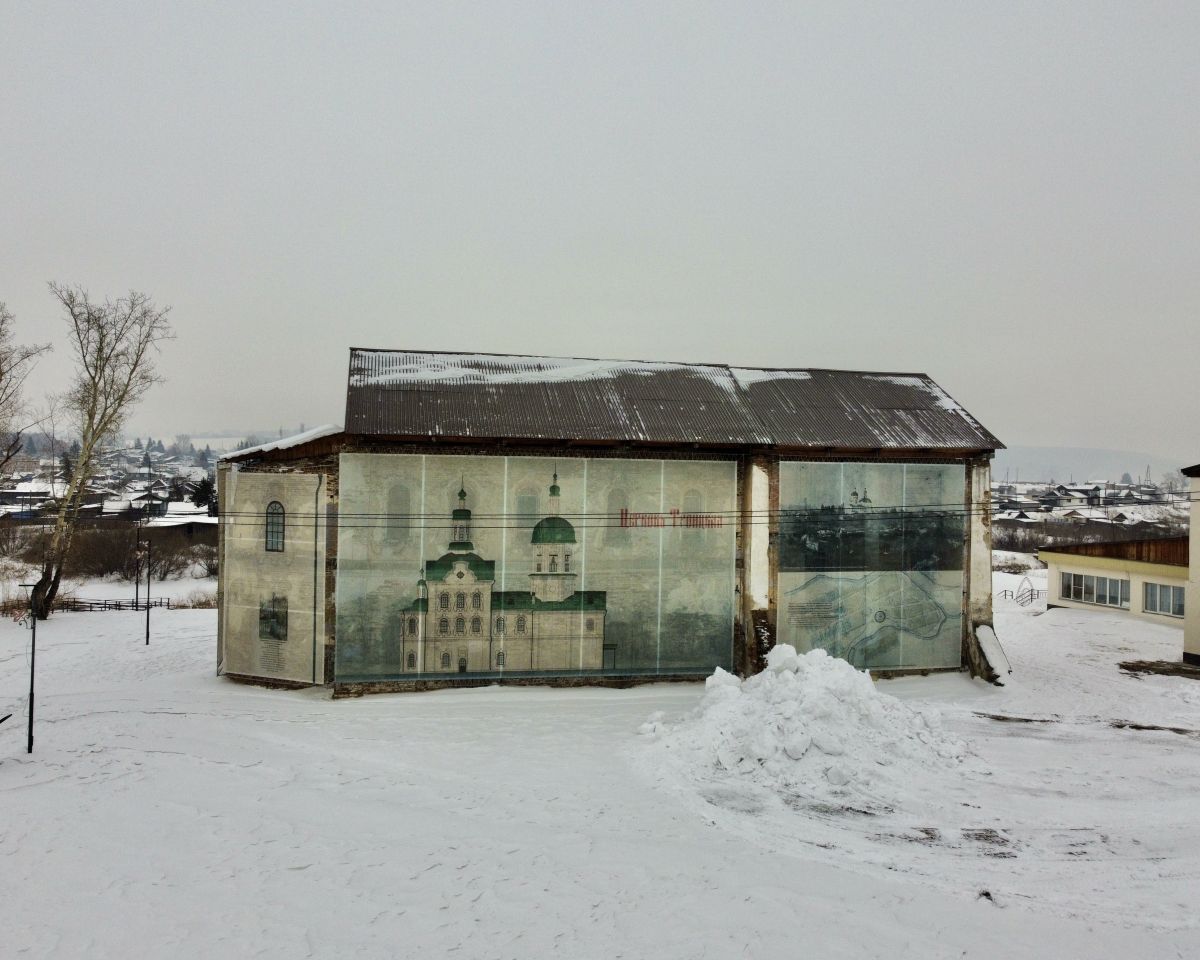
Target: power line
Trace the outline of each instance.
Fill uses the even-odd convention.
[[[543,511],[535,513],[480,513],[473,510],[470,525],[474,529],[494,529],[518,527],[551,516],[583,523],[599,520],[630,520],[635,522],[620,524],[630,529],[642,525],[641,521],[659,518],[675,521],[666,525],[684,528],[702,528],[704,519],[735,519],[789,516],[842,510],[843,515],[869,517],[885,516],[898,512],[977,515],[1015,512],[1010,510],[998,510],[995,504],[977,502],[967,507],[961,500],[948,502],[861,506],[823,505],[819,507],[793,506],[756,510],[741,509],[684,511],[628,510],[616,513],[597,511],[584,513],[560,512],[552,514]],[[388,521],[393,520],[424,521],[429,528],[452,528],[455,524],[447,515],[449,511],[410,513],[383,511],[339,511],[335,512],[339,522],[346,518],[363,521]],[[1081,506],[1070,509],[1137,512],[1136,507],[1152,508],[1200,502],[1200,494],[1193,495],[1172,495],[1169,500],[1128,506],[1120,505]],[[265,510],[223,510],[220,518],[235,517],[266,518]],[[315,516],[329,516],[327,512],[288,511],[287,517],[311,519]],[[1041,513],[1061,519],[1077,519],[1038,509],[1027,512]],[[501,520],[500,524],[477,522]]]

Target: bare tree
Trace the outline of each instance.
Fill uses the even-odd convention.
[[[50,290],[65,310],[69,341],[76,363],[73,380],[61,401],[67,414],[75,421],[80,447],[73,474],[57,507],[56,521],[39,580],[31,592],[34,615],[44,620],[51,612],[61,579],[63,564],[71,545],[88,482],[101,445],[118,434],[131,410],[160,379],[153,360],[160,342],[173,336],[167,318],[169,308],[158,308],[147,294],[135,292],[117,300],[93,301],[84,288],[50,283]]]
[[[0,302],[0,471],[4,470],[21,448],[23,439],[22,417],[27,413],[23,395],[23,387],[37,357],[50,348],[48,344],[21,345],[14,342],[14,317],[5,303]]]
[[[1183,474],[1181,470],[1172,470],[1162,474],[1159,485],[1167,494],[1173,494],[1179,491],[1186,491],[1188,487],[1188,478]]]

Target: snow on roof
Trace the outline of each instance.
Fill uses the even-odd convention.
[[[871,373],[849,370],[768,368],[656,361],[390,350],[352,348],[347,386],[346,431],[352,435],[504,438],[738,445],[867,449],[996,449],[1003,445],[925,374]]]
[[[198,507],[194,504],[188,501],[172,501],[167,504],[167,514],[173,516],[206,516],[208,512],[208,507]]]
[[[936,383],[924,376],[903,374],[865,374],[863,379],[876,381],[923,391],[930,395],[940,409],[956,413],[965,414],[964,408]]]
[[[66,483],[57,480],[52,483],[47,480],[36,480],[23,481],[14,485],[13,490],[17,493],[33,495],[43,495],[49,497],[58,497],[66,493]]]
[[[808,371],[791,369],[769,368],[730,367],[730,371],[738,385],[744,388],[766,381],[777,380],[800,380],[811,379],[811,375]]]
[[[219,518],[205,513],[192,515],[170,515],[150,518],[145,525],[151,527],[174,527],[186,525],[190,523],[209,524],[215,524],[219,523]]]
[[[477,384],[534,384],[605,379],[628,374],[648,376],[665,372],[685,371],[701,365],[664,361],[633,361],[608,359],[455,353],[398,353],[386,367],[354,374],[358,384],[365,386],[386,386],[400,384],[444,384],[448,381]],[[748,376],[757,372],[747,369]]]
[[[331,424],[327,424],[298,434],[271,442],[231,452],[220,459],[227,459],[253,453],[258,453],[291,448],[318,439],[342,432],[342,427]]]

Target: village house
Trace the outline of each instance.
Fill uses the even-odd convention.
[[[706,676],[718,667],[746,675],[758,669],[774,643],[821,649],[878,672],[988,669],[975,630],[991,623],[990,461],[1000,442],[926,375],[357,349],[351,352],[344,428],[328,427],[230,454],[218,466],[220,553],[218,668],[233,678],[291,684],[329,684],[344,693],[492,682],[629,682]]]

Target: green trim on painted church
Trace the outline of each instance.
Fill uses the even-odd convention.
[[[528,591],[494,591],[492,595],[493,609],[548,611],[585,611],[596,612],[605,610],[607,605],[607,591],[577,591],[561,601],[550,601],[538,600]]]
[[[438,559],[426,562],[424,570],[424,580],[429,581],[444,581],[452,571],[455,562],[466,562],[469,570],[478,580],[493,581],[495,577],[495,561],[486,561],[473,552],[452,552],[444,555]],[[451,543],[451,550],[457,550],[457,543]]]
[[[471,511],[466,506],[465,484],[458,492],[459,505],[451,513],[453,539],[449,545],[449,552],[424,564],[422,579],[417,582],[419,591],[424,592],[444,584],[454,584],[455,565],[464,564],[475,580],[488,585],[489,607],[493,614],[513,612],[545,613],[568,612],[607,614],[607,592],[595,590],[574,591],[558,599],[543,599],[536,595],[540,584],[549,586],[568,577],[572,583],[576,574],[568,569],[543,572],[540,568],[542,551],[538,551],[538,569],[529,574],[532,590],[494,590],[496,562],[484,559],[474,552],[471,537]],[[575,532],[571,523],[558,514],[561,491],[556,472],[550,487],[550,514],[539,520],[532,530],[530,542],[531,547],[577,544]],[[472,615],[485,605],[470,610],[435,608],[427,596],[421,596],[407,609],[446,618]],[[449,638],[447,634],[435,630],[431,619],[427,635],[430,639]]]
[[[532,530],[531,545],[550,544],[573,544],[577,543],[573,526],[566,520],[558,516],[550,516],[539,521]]]

